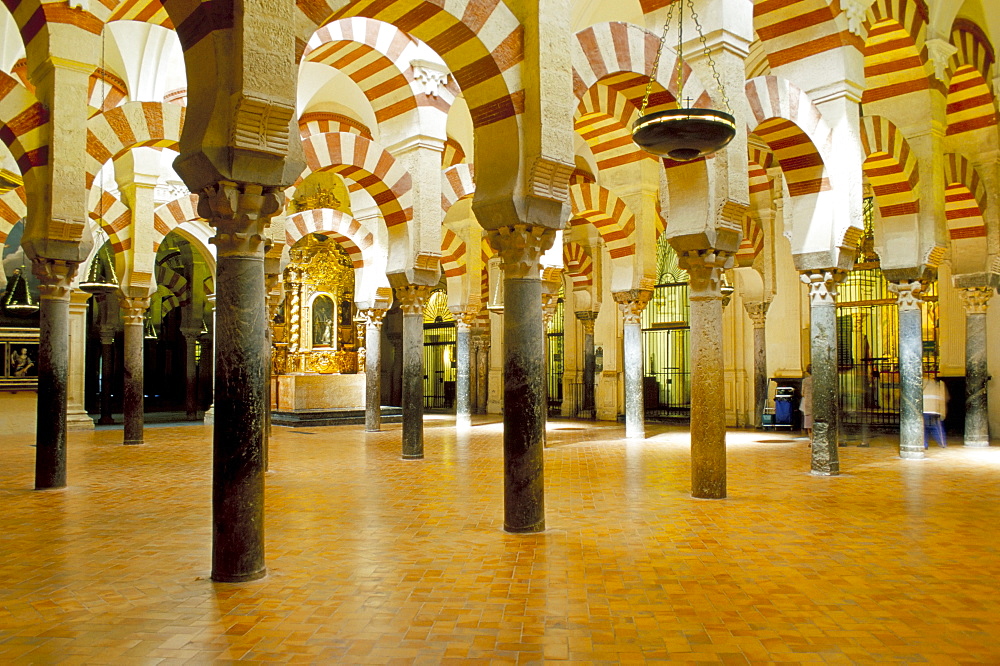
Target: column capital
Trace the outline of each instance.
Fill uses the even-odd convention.
[[[964,288],[957,291],[968,315],[977,314],[986,314],[988,304],[994,293],[993,288],[982,287]]]
[[[829,269],[810,269],[800,273],[800,278],[803,283],[809,286],[809,293],[810,303],[814,305],[825,303],[835,304],[837,295],[837,284],[846,277],[847,272],[841,269],[833,268]]]
[[[384,317],[388,309],[378,308],[370,308],[358,311],[359,316],[363,318],[366,326],[373,327],[377,329],[381,329]]]
[[[596,319],[599,313],[588,310],[583,311],[577,311],[575,314],[577,318],[582,324],[587,335],[593,335],[595,326]]]
[[[32,262],[32,272],[40,283],[40,299],[45,300],[69,300],[72,292],[71,285],[76,275],[80,263],[58,259],[51,259],[43,257],[33,257]]]
[[[652,290],[639,289],[627,290],[629,291],[613,292],[613,297],[623,315],[625,324],[639,324],[643,310],[645,309],[652,295]]]
[[[914,281],[902,281],[889,283],[889,291],[897,295],[897,304],[900,311],[909,311],[919,309],[921,300],[919,295],[925,286],[923,282],[918,280]]]
[[[281,210],[284,196],[281,191],[254,183],[239,183],[228,181],[220,181],[207,187],[199,193],[198,212],[216,231],[216,235],[209,241],[217,246],[219,256],[236,256],[263,257],[267,238],[266,230],[271,218]]]
[[[145,314],[150,304],[150,297],[144,297],[140,298],[122,297],[120,301],[123,313],[124,320],[126,325],[131,324],[142,325]]]
[[[744,308],[752,322],[755,329],[761,329],[765,328],[766,320],[766,314],[769,307],[770,303],[766,301],[760,302],[744,302]]]
[[[555,230],[547,227],[524,224],[517,224],[489,231],[487,237],[490,244],[500,257],[502,267],[506,277],[517,279],[540,279],[540,259],[543,253],[553,246],[555,238]]]
[[[687,250],[680,254],[679,263],[689,274],[690,278],[689,287],[689,298],[693,300],[722,299],[723,295],[721,290],[723,273],[727,264],[732,257],[731,253],[714,249]]]
[[[395,287],[395,296],[400,305],[402,311],[404,315],[416,315],[421,313],[427,298],[429,297],[433,289],[429,286],[408,284],[406,285]]]

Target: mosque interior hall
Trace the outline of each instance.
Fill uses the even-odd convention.
[[[1000,609],[994,574],[1000,554],[992,527],[1000,523],[1000,306],[992,299],[1000,285],[1000,8],[994,0],[173,0],[8,0],[0,11],[0,389],[0,662],[13,664],[248,663],[1000,663]]]

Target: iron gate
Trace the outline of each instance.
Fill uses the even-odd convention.
[[[690,393],[689,338],[690,334],[689,315],[688,282],[657,285],[642,318],[643,334],[644,379],[643,393],[646,415],[651,418],[690,418]]]
[[[453,407],[455,402],[456,358],[456,345],[457,331],[455,321],[424,324],[424,408],[449,409]]]

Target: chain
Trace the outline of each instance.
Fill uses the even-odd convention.
[[[657,76],[660,61],[673,11],[673,2],[668,7],[668,8],[659,45],[646,88],[642,104],[640,110],[640,117],[645,114],[652,88]]]
[[[691,16],[694,22],[709,65],[715,79],[723,102],[727,113],[732,114],[732,110],[730,105],[729,100],[709,48],[701,26],[698,15],[695,10],[693,0],[687,0],[690,10]]]
[[[684,107],[683,92],[683,79],[684,69],[683,46],[683,22],[684,0],[680,0],[679,5],[678,25],[677,58],[677,107],[680,109]]]

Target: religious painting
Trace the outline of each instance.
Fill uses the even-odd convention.
[[[320,295],[313,301],[312,312],[313,336],[312,347],[333,347],[335,342],[334,331],[335,331],[334,308],[333,300],[329,296]]]
[[[37,329],[0,329],[0,354],[2,358],[0,365],[0,388],[6,390],[33,389],[37,386],[39,353],[38,334]]]

